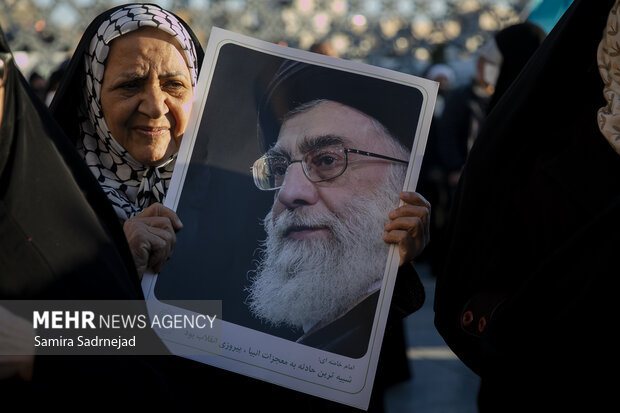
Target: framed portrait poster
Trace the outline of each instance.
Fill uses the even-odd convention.
[[[410,75],[273,44],[214,28],[209,38],[190,120],[180,149],[165,205],[175,210],[185,226],[178,234],[174,254],[159,274],[146,274],[142,282],[147,301],[162,302],[213,300],[221,302],[221,316],[214,321],[218,328],[205,334],[193,332],[162,338],[173,353],[213,366],[362,409],[368,406],[399,263],[398,251],[381,240],[388,213],[399,205],[399,190],[415,190],[437,94],[437,83]]]

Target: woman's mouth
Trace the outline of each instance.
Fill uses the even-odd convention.
[[[153,127],[143,126],[139,126],[134,128],[135,131],[140,134],[149,137],[155,138],[169,133],[169,128],[165,127]]]

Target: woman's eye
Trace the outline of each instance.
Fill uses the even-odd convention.
[[[135,90],[139,87],[138,82],[133,81],[131,82],[126,82],[120,85],[120,88],[124,90]]]
[[[169,81],[163,84],[163,88],[171,90],[175,90],[182,89],[185,87],[184,83],[180,81]]]

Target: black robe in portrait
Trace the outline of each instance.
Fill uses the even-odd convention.
[[[297,340],[298,343],[353,358],[361,358],[366,354],[371,337],[380,291],[376,291],[365,298],[344,314],[327,324],[309,331]],[[399,269],[386,327],[386,335],[389,336],[390,329],[405,317],[421,308],[425,299],[423,287],[415,270],[411,264],[405,264]]]

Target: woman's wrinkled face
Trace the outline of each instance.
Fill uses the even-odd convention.
[[[167,159],[177,151],[187,124],[192,102],[192,88],[191,77],[182,51],[173,37],[163,31],[150,27],[145,27],[122,36],[112,41],[106,65],[101,91],[101,102],[105,121],[114,138],[138,161],[144,164],[155,165]]]

